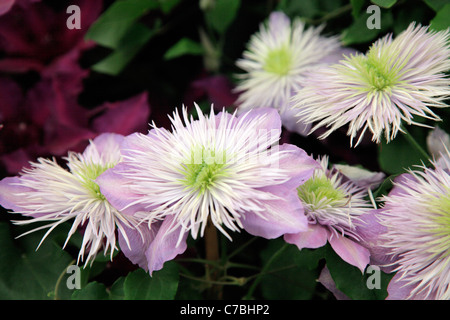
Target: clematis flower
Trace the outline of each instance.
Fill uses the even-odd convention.
[[[121,159],[119,147],[124,137],[118,134],[104,133],[94,139],[82,154],[71,152],[66,157],[68,170],[62,167],[54,160],[39,158],[37,162],[32,163],[32,167],[23,171],[18,177],[7,177],[0,181],[0,203],[3,207],[31,218],[24,220],[18,220],[15,224],[24,225],[39,222],[50,222],[45,225],[32,230],[24,234],[45,228],[49,228],[43,237],[41,243],[54,228],[67,221],[74,220],[64,247],[76,231],[83,227],[83,239],[78,257],[78,261],[86,259],[86,264],[94,259],[103,246],[105,255],[109,252],[112,258],[116,245],[116,230],[123,234],[124,227],[132,228],[136,223],[135,219],[122,213],[109,203],[101,193],[98,186],[94,180],[104,171],[115,166]]]
[[[383,134],[387,142],[395,138],[403,123],[423,126],[424,124],[414,121],[415,116],[436,120],[441,120],[430,108],[435,107],[440,108],[448,106],[443,102],[450,94],[448,79],[445,74],[450,68],[450,31],[432,31],[423,26],[417,26],[413,23],[394,39],[390,34],[376,41],[365,54],[357,54],[348,56],[339,63],[319,70],[311,75],[306,86],[297,92],[292,102],[299,120],[311,124],[317,122],[311,131],[325,126],[329,129],[319,137],[324,139],[337,129],[345,125],[349,125],[347,133],[353,146],[353,139],[359,134],[358,144],[368,128],[372,133],[372,141],[379,143]]]
[[[394,186],[388,195],[382,197],[383,207],[377,211],[372,222],[365,227],[368,230],[378,229],[376,241],[371,249],[378,251],[379,256],[384,253],[385,257],[383,266],[388,266],[391,272],[396,272],[388,286],[389,299],[413,299],[417,300],[434,299],[450,300],[450,232],[449,225],[450,199],[449,195],[450,185],[450,175],[448,169],[448,160],[444,158],[447,164],[444,168],[436,165],[434,169],[425,167],[401,175],[394,180]],[[370,240],[375,238],[369,234],[366,238]]]
[[[338,170],[328,169],[328,158],[324,157],[318,162],[312,177],[298,187],[298,196],[301,200],[309,223],[307,231],[293,234],[285,234],[284,238],[286,242],[296,245],[299,249],[308,248],[318,248],[323,246],[328,242],[339,256],[348,263],[357,267],[363,272],[369,262],[370,256],[369,250],[359,243],[360,239],[357,230],[357,226],[361,221],[361,217],[372,209],[371,204],[364,199],[368,195],[366,187],[360,187],[350,180],[344,178]]]
[[[448,152],[450,149],[450,136],[443,130],[438,127],[436,127],[430,131],[426,138],[427,148],[435,162],[435,165],[448,169],[450,169],[445,167],[450,161],[450,157]]]
[[[235,89],[239,94],[237,104],[240,111],[244,112],[253,108],[266,107],[275,108],[279,111],[284,126],[291,131],[296,131],[301,134],[305,134],[309,129],[303,125],[296,123],[296,119],[290,110],[289,103],[291,96],[304,85],[305,78],[319,66],[337,62],[348,49],[341,48],[338,37],[325,37],[320,35],[323,27],[314,28],[314,27],[307,28],[301,20],[297,19],[292,22],[283,12],[272,12],[266,24],[261,24],[259,30],[250,39],[247,49],[235,64],[245,72],[236,76],[241,80]]]
[[[127,137],[122,146],[123,161],[115,167],[105,172],[96,179],[101,191],[112,204],[124,212],[137,216],[149,223],[141,224],[140,232],[145,235],[141,238],[135,230],[130,230],[129,238],[133,240],[131,250],[125,249],[124,253],[132,262],[151,272],[160,269],[165,261],[172,259],[186,249],[186,239],[189,234],[195,239],[203,236],[206,225],[210,223],[231,240],[229,231],[238,232],[243,229],[253,235],[268,238],[276,238],[287,232],[292,233],[306,230],[307,222],[301,203],[297,196],[296,187],[311,176],[313,162],[304,151],[292,145],[277,145],[281,131],[280,117],[275,109],[258,109],[239,116],[225,112],[214,115],[212,107],[210,116],[204,115],[196,104],[199,119],[194,121],[183,107],[181,116],[177,109],[171,119],[173,132],[155,127],[146,135],[134,134]]]

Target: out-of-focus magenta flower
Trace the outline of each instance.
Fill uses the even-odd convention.
[[[227,77],[223,75],[215,75],[211,76],[203,75],[191,83],[188,91],[184,100],[186,104],[190,104],[201,99],[206,96],[211,104],[213,104],[216,110],[219,111],[226,107],[233,107],[237,99],[238,95],[234,91],[233,85]]]
[[[103,0],[78,0],[70,3],[79,6],[82,13],[81,29],[68,29],[65,22],[69,16],[65,7],[60,10],[56,10],[43,2],[29,1],[22,0],[17,2],[9,11],[0,17],[0,51],[5,55],[0,61],[0,71],[15,73],[20,73],[32,70],[40,72],[56,59],[73,50],[82,51],[93,45],[85,41],[83,37],[89,27],[99,15],[103,7]]]
[[[26,4],[32,2],[38,2],[41,0],[0,0],[0,16],[5,14],[10,11],[13,6],[17,3],[20,4]]]
[[[77,151],[82,151],[88,140],[103,132],[114,132],[126,135],[146,128],[150,110],[147,100],[147,93],[143,93],[124,101],[104,104],[91,110],[84,108],[78,104],[78,97],[82,90],[82,81],[87,75],[89,71],[81,69],[77,62],[79,57],[79,51],[71,51],[70,54],[59,57],[41,73],[41,80],[24,93],[20,86],[9,78],[0,78],[0,122],[5,126],[0,132],[0,161],[8,173],[15,174],[24,166],[28,166],[30,160],[34,161],[36,157],[53,155],[58,156],[65,154],[68,150]]]
[[[123,101],[107,102],[102,105],[91,110],[85,109],[76,103],[76,96],[69,95],[70,87],[66,92],[64,82],[58,81],[45,80],[39,83],[24,96],[21,95],[20,88],[12,80],[3,78],[0,82],[0,99],[5,102],[0,105],[0,122],[5,126],[0,132],[0,161],[8,173],[13,174],[17,172],[37,157],[50,155],[59,156],[65,154],[68,150],[79,151],[86,146],[88,139],[92,139],[102,132],[113,132],[125,135],[138,131],[142,131],[146,128],[150,112],[150,108],[147,101],[147,93],[142,93]],[[11,98],[2,100],[6,95]],[[11,95],[11,91],[16,93]]]

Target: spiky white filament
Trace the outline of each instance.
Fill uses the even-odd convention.
[[[319,179],[326,179],[333,192],[319,192],[315,190],[303,190],[301,186],[299,189],[299,195],[305,207],[305,213],[310,220],[323,226],[328,227],[332,234],[338,234],[346,235],[356,240],[359,240],[356,230],[356,225],[361,222],[360,216],[371,209],[371,204],[364,199],[368,194],[366,189],[357,186],[350,181],[343,182],[342,177],[338,171],[328,169],[328,157],[323,157],[320,162],[321,168],[316,169],[313,175],[310,179],[312,181]],[[303,195],[308,194],[307,199]]]
[[[212,108],[209,116],[203,114],[197,104],[198,121],[188,116],[187,108],[183,108],[181,116],[177,109],[172,119],[172,132],[159,128],[152,129],[148,135],[137,135],[132,147],[124,150],[124,162],[127,166],[127,170],[120,173],[134,180],[130,187],[136,194],[143,194],[130,205],[139,203],[147,207],[149,211],[141,216],[151,222],[171,215],[175,216],[173,228],[182,227],[181,235],[189,230],[193,238],[203,235],[208,219],[224,234],[229,237],[224,228],[238,232],[242,227],[242,212],[251,211],[263,217],[263,201],[278,199],[273,194],[259,189],[267,186],[281,184],[289,179],[286,172],[277,165],[287,153],[278,150],[279,130],[258,130],[266,121],[270,121],[265,114],[251,119],[245,114],[238,118],[233,114],[222,112],[219,116],[215,116]],[[198,188],[199,181],[193,179],[188,165],[204,165],[205,170],[214,167],[208,180],[202,180],[204,188]],[[197,180],[207,178],[194,175]],[[279,219],[284,219],[280,214]]]
[[[241,110],[247,110],[260,107],[273,107],[282,112],[286,109],[290,96],[302,86],[302,82],[308,73],[320,64],[321,59],[338,49],[340,45],[337,37],[325,37],[320,35],[323,26],[315,28],[313,27],[307,28],[303,22],[297,19],[292,22],[279,11],[271,15],[267,24],[261,24],[259,31],[252,36],[242,58],[235,64],[245,72],[237,75],[241,80],[236,89],[239,93],[238,104]],[[271,63],[272,68],[267,68],[268,59],[275,58]],[[275,56],[281,56],[277,61]],[[284,72],[275,72],[279,69]]]
[[[434,169],[423,167],[422,170],[411,170],[404,180],[395,184],[397,191],[383,197],[384,205],[382,213],[379,215],[381,223],[387,227],[387,233],[381,238],[385,241],[382,245],[389,249],[397,267],[395,271],[400,274],[400,280],[415,288],[409,293],[409,298],[419,295],[426,298],[450,300],[450,214],[449,210],[450,206],[450,177],[448,170],[438,167]]]
[[[424,126],[423,124],[414,120],[414,115],[437,121],[441,119],[429,108],[434,107],[442,108],[447,106],[444,102],[450,95],[448,80],[445,74],[450,68],[450,31],[433,32],[429,28],[411,25],[395,39],[390,35],[376,41],[365,55],[359,54],[348,57],[339,63],[318,71],[310,77],[308,83],[292,100],[294,108],[302,122],[316,123],[311,132],[321,127],[329,128],[320,138],[325,138],[340,127],[348,124],[348,131],[351,141],[359,134],[357,146],[367,130],[373,132],[372,140],[379,143],[383,135],[387,142],[393,139],[402,128],[402,123]]]
[[[19,204],[22,209],[21,214],[32,217],[32,219],[14,221],[17,224],[22,225],[39,222],[50,222],[20,235],[22,236],[35,231],[48,228],[40,242],[38,248],[46,238],[57,226],[68,221],[73,220],[71,228],[64,244],[64,248],[72,236],[80,227],[84,228],[83,238],[78,257],[78,262],[85,260],[85,266],[90,262],[92,263],[102,246],[105,254],[110,253],[111,259],[116,248],[116,227],[123,233],[126,242],[128,242],[123,226],[131,227],[137,224],[136,219],[124,215],[111,205],[98,191],[98,187],[93,180],[97,177],[91,174],[99,174],[119,161],[120,153],[109,153],[103,155],[99,153],[95,145],[92,141],[85,154],[69,153],[67,164],[71,171],[65,170],[54,160],[39,158],[37,163],[32,163],[30,169],[25,169],[17,185],[31,190],[17,195],[22,199]],[[114,163],[109,163],[105,161],[114,161]]]

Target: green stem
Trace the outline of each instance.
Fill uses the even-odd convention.
[[[405,139],[409,142],[409,144],[419,152],[424,158],[423,160],[426,161],[430,160],[431,157],[430,156],[419,144],[404,126],[402,129],[403,130]]]
[[[231,253],[230,254],[228,257],[228,260],[242,251],[248,246],[258,239],[257,237],[252,237],[252,238],[241,246]]]
[[[59,287],[62,280],[64,276],[67,272],[68,267],[72,265],[76,262],[76,260],[72,260],[61,273],[59,276],[55,285],[54,294],[54,300],[59,300],[58,295]]]
[[[352,4],[348,4],[341,7],[340,7],[333,11],[326,14],[320,18],[316,19],[306,19],[305,17],[304,21],[310,24],[320,24],[327,21],[335,18],[347,12],[352,10]]]
[[[261,280],[263,275],[267,274],[267,271],[270,266],[275,260],[289,245],[288,243],[285,243],[278,251],[274,253],[267,263],[265,265],[258,276],[256,278],[249,289],[245,297],[244,296],[244,300],[249,300],[251,299],[256,288]]]

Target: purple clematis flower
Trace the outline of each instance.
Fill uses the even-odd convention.
[[[435,168],[422,167],[399,176],[394,180],[394,186],[390,192],[382,198],[383,206],[374,213],[362,228],[360,234],[370,250],[373,257],[377,259],[377,263],[389,272],[396,272],[388,286],[388,300],[410,299],[415,300],[450,300],[450,258],[449,254],[450,242],[449,216],[450,200],[449,194],[450,184],[450,175],[448,170],[450,163],[447,157],[442,159],[446,163],[445,167],[435,164]]]
[[[328,160],[325,156],[320,162],[316,162],[314,176],[298,187],[298,196],[301,200],[305,208],[305,212],[309,222],[307,231],[293,234],[285,234],[284,238],[287,243],[295,244],[299,249],[323,247],[328,241],[339,256],[348,263],[357,267],[363,272],[370,259],[369,250],[359,243],[360,239],[356,228],[362,222],[361,217],[370,212],[372,205],[364,199],[368,194],[368,186],[361,187],[354,183],[335,169],[328,169]]]
[[[236,65],[245,72],[238,75],[240,81],[235,89],[239,96],[237,102],[239,112],[244,112],[253,108],[268,107],[278,109],[284,127],[290,131],[306,135],[312,125],[299,121],[295,116],[296,112],[292,111],[290,100],[293,95],[308,82],[308,76],[316,71],[319,67],[335,63],[344,58],[344,54],[352,53],[356,51],[342,47],[337,37],[325,37],[320,34],[324,26],[307,28],[305,24],[299,19],[291,21],[287,15],[280,11],[276,11],[271,13],[266,23],[261,24],[259,31],[252,35],[242,58],[237,60]]]
[[[64,246],[76,231],[83,226],[83,239],[78,257],[78,261],[86,259],[86,264],[93,261],[99,251],[103,248],[105,254],[110,253],[111,259],[116,248],[116,231],[121,235],[125,242],[129,241],[123,228],[132,228],[137,225],[138,220],[119,211],[105,199],[94,180],[104,171],[115,166],[121,160],[120,145],[124,137],[118,134],[110,133],[104,133],[93,139],[83,153],[70,152],[66,158],[68,170],[62,167],[54,160],[39,158],[37,162],[31,163],[31,169],[25,169],[19,176],[7,177],[0,181],[0,203],[3,207],[30,218],[14,222],[21,225],[39,222],[48,222],[48,224],[32,230],[24,234],[45,228],[49,229],[42,238],[41,243],[53,229],[62,223],[73,220],[72,227],[69,232]]]
[[[115,167],[106,171],[96,179],[102,193],[113,205],[125,213],[140,217],[144,221],[138,229],[127,229],[131,245],[129,249],[124,245],[124,253],[133,262],[150,272],[161,269],[164,262],[173,258],[186,250],[186,240],[189,234],[194,238],[202,237],[207,224],[211,224],[231,240],[230,231],[239,232],[242,228],[253,235],[271,239],[287,233],[295,233],[307,230],[308,222],[295,189],[312,175],[314,162],[299,148],[292,145],[278,145],[281,131],[280,117],[275,109],[261,109],[250,111],[240,116],[224,112],[215,115],[212,108],[210,116],[206,115],[196,106],[200,119],[194,120],[184,107],[181,116],[177,110],[171,119],[173,131],[154,127],[147,135],[135,134],[126,137],[122,146],[123,161]]]

